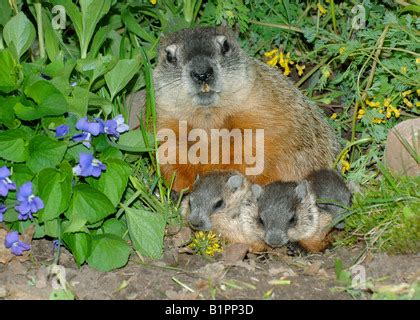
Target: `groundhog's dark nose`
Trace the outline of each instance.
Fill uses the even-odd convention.
[[[207,82],[213,78],[214,71],[212,67],[210,66],[209,66],[203,71],[196,71],[194,70],[190,72],[190,75],[193,80],[199,83],[203,83]]]

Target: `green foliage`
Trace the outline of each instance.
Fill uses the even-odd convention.
[[[357,21],[367,20],[363,29],[352,28],[353,12],[351,2],[314,1],[212,0],[159,1],[155,4],[148,0],[136,1],[55,0],[37,1],[16,1],[0,1],[0,163],[12,169],[11,178],[19,187],[29,180],[33,182],[35,195],[42,197],[45,207],[33,215],[33,221],[20,221],[14,207],[17,192],[11,191],[3,201],[9,208],[3,217],[7,227],[22,232],[31,224],[35,224],[37,239],[46,236],[58,239],[71,251],[78,265],[87,263],[100,270],[109,270],[125,265],[133,248],[146,257],[158,258],[162,255],[164,230],[167,223],[180,223],[177,206],[171,199],[170,185],[162,179],[156,159],[156,130],[131,130],[117,139],[103,134],[92,137],[90,149],[71,138],[79,131],[74,127],[80,118],[111,120],[119,114],[127,115],[124,103],[126,94],[146,88],[150,123],[155,124],[153,85],[151,70],[156,60],[157,47],[161,34],[196,25],[213,25],[226,24],[239,30],[239,39],[249,54],[260,59],[267,59],[263,54],[275,49],[284,53],[285,60],[273,64],[288,74],[300,89],[334,118],[329,121],[341,138],[343,150],[338,160],[349,179],[365,185],[376,176],[388,130],[402,120],[419,116],[418,91],[420,86],[418,57],[418,4],[404,6],[388,1],[363,1],[364,12]],[[348,230],[353,236],[346,242],[354,242],[360,233],[371,235],[369,244],[386,250],[411,252],[417,250],[412,240],[418,223],[418,194],[413,180],[387,180],[371,185],[366,194],[356,197],[354,214],[348,218]],[[107,166],[98,178],[76,176],[72,169],[78,164],[81,153],[89,153]],[[52,8],[62,4],[66,13],[65,30],[55,28],[57,14]],[[55,137],[56,127],[66,124],[71,132],[59,139]],[[72,298],[65,293],[56,294],[55,298]]]
[[[356,194],[352,210],[352,214],[346,219],[346,231],[350,232],[343,242],[352,244],[362,238],[366,241],[369,249],[373,249],[395,253],[417,253],[420,249],[420,192],[419,188],[420,182],[420,177],[404,177],[396,178],[387,174],[381,179],[376,181],[362,194]]]
[[[0,2],[0,165],[11,169],[11,178],[18,188],[28,181],[32,181],[34,194],[42,199],[44,208],[33,214],[33,220],[21,221],[13,208],[16,202],[16,192],[12,190],[2,201],[9,207],[3,218],[8,228],[21,232],[35,223],[35,238],[49,237],[57,239],[71,251],[78,266],[87,263],[99,270],[106,271],[126,265],[133,248],[146,257],[158,258],[162,255],[164,231],[167,222],[177,217],[176,209],[169,196],[171,190],[164,186],[154,160],[154,133],[135,131],[121,133],[120,139],[105,133],[92,136],[90,148],[72,138],[77,133],[76,122],[86,116],[89,122],[101,117],[104,122],[126,112],[122,105],[123,97],[129,92],[145,87],[144,66],[151,67],[146,59],[155,58],[159,28],[151,26],[150,21],[170,22],[164,15],[176,14],[178,18],[182,16],[182,5],[159,9],[147,2],[142,4],[132,2],[51,0],[39,2]],[[98,177],[77,175],[74,169],[78,164],[81,152],[90,154],[107,167]],[[67,16],[66,30],[54,29],[55,5],[63,5]],[[54,132],[61,125],[67,125],[70,131],[58,139]],[[139,171],[150,156],[152,161],[143,172],[148,178],[144,180]],[[51,299],[71,298],[67,292],[56,292]],[[190,2],[194,11],[187,14],[192,20],[197,14],[196,2]],[[153,194],[157,188],[163,197],[158,200]],[[141,55],[140,46],[146,49],[146,55]]]

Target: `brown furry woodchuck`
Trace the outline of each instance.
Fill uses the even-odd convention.
[[[257,174],[247,173],[246,169],[253,166],[245,162],[243,154],[240,160],[234,157],[234,143],[219,144],[219,150],[223,152],[231,151],[228,163],[223,163],[221,155],[217,164],[213,161],[206,163],[170,163],[161,165],[161,171],[168,182],[176,171],[174,190],[179,191],[192,185],[197,175],[212,170],[236,170],[247,175],[251,182],[264,185],[277,180],[286,181],[300,180],[314,170],[330,167],[336,154],[338,146],[335,135],[318,108],[307,100],[305,96],[284,76],[277,70],[249,56],[243,51],[230,30],[223,27],[208,27],[204,28],[185,29],[161,38],[158,62],[154,72],[157,121],[157,129],[171,129],[179,139],[177,143],[185,143],[190,147],[197,142],[180,137],[180,121],[186,121],[187,130],[190,134],[192,129],[204,129],[211,137],[211,129],[237,130],[242,137],[242,146],[256,152],[259,145],[245,141],[244,132],[248,129],[254,130],[264,129],[263,169]],[[139,112],[139,104],[132,100],[131,125]],[[175,148],[166,150],[179,160],[179,144]],[[207,153],[210,155],[210,142]]]

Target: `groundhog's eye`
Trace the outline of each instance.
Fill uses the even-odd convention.
[[[289,220],[289,225],[293,226],[294,225],[296,224],[296,217],[294,214]]]
[[[216,210],[222,208],[224,206],[224,202],[221,198],[220,200],[216,202],[214,206],[214,210]]]
[[[258,217],[257,219],[257,223],[260,225],[264,226],[264,223],[261,217]]]

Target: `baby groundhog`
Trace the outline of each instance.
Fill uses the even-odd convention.
[[[323,169],[312,173],[299,183],[291,182],[274,182],[262,188],[257,185],[252,186],[252,190],[258,201],[259,214],[264,226],[266,243],[273,247],[285,245],[288,241],[298,242],[305,250],[312,252],[323,251],[330,243],[329,233],[335,221],[340,220],[340,215],[347,208],[351,206],[351,193],[341,177],[335,171]],[[343,227],[342,223],[337,227]]]
[[[170,181],[174,172],[176,177],[173,187],[175,191],[190,187],[198,174],[216,170],[234,170],[247,175],[251,182],[264,185],[274,181],[294,181],[302,179],[312,171],[329,167],[334,160],[338,147],[335,135],[318,108],[307,100],[305,96],[284,76],[277,70],[247,55],[242,49],[231,31],[224,27],[208,27],[204,28],[186,29],[161,37],[157,66],[154,71],[157,123],[157,128],[161,141],[169,140],[172,131],[177,141],[162,151],[166,158],[175,161],[161,161],[161,170],[165,178]],[[135,124],[143,104],[138,102],[139,95],[132,95],[128,102],[131,106],[130,117],[130,124]],[[206,141],[199,141],[202,148],[199,152],[191,147],[196,147],[198,129],[204,130],[210,138]],[[238,136],[236,141],[229,136],[225,139],[214,134],[214,129],[223,130]],[[262,130],[264,134],[262,142],[256,140],[257,130]],[[249,130],[254,134],[253,139],[248,140],[246,135]],[[240,151],[237,155],[235,142],[239,143]],[[197,157],[192,160],[187,157],[190,153]]]
[[[205,231],[211,230],[223,239],[233,243],[246,243],[251,245],[251,251],[262,251],[266,247],[263,241],[264,231],[261,224],[258,224],[258,213],[257,202],[251,190],[251,184],[241,173],[234,171],[212,171],[196,179],[191,192],[183,201],[182,212],[193,229]]]

